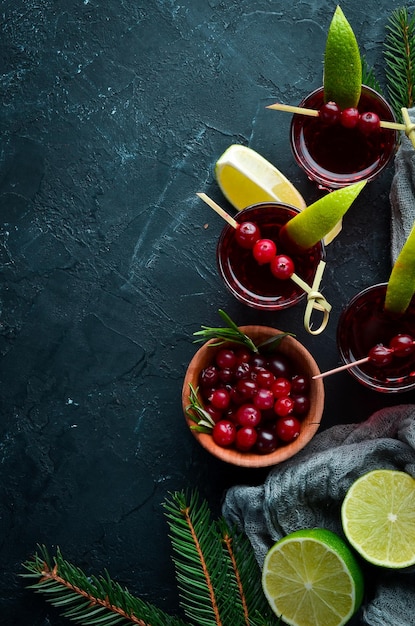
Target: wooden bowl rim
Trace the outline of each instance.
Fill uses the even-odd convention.
[[[225,462],[238,466],[252,468],[260,468],[275,465],[290,458],[306,446],[318,430],[321,422],[324,406],[324,382],[320,379],[310,381],[310,411],[301,421],[306,424],[306,428],[294,442],[279,447],[272,453],[263,455],[241,452],[231,448],[223,448],[215,444],[211,435],[191,430],[193,435],[203,447],[213,455]],[[321,372],[314,358],[301,342],[292,336],[286,334],[279,347],[282,353],[296,353],[301,358],[293,360],[307,364],[307,374],[311,377]],[[211,339],[202,345],[193,356],[186,371],[182,389],[182,405],[186,421],[189,427],[194,423],[186,414],[186,408],[189,403],[189,384],[194,377],[194,373],[200,371],[199,363],[215,340]],[[284,331],[268,326],[260,326],[248,325],[239,327],[240,330],[255,340],[279,334],[284,334]],[[232,341],[221,346],[232,345]]]

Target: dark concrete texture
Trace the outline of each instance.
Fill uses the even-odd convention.
[[[95,575],[104,570],[133,593],[174,614],[180,610],[162,504],[169,492],[196,487],[218,515],[222,495],[230,484],[261,482],[266,472],[232,468],[207,455],[187,430],[181,408],[181,387],[185,369],[196,349],[192,335],[202,324],[219,325],[218,308],[224,308],[238,324],[268,324],[294,333],[311,350],[323,371],[340,363],[335,338],[337,317],[349,298],[362,288],[389,277],[389,193],[393,166],[367,187],[350,210],[341,236],[330,246],[324,284],[333,312],[328,329],[319,337],[308,336],[302,327],[303,306],[275,314],[261,313],[239,304],[225,289],[216,272],[215,247],[223,222],[194,195],[203,190],[229,210],[212,174],[216,160],[233,142],[250,146],[276,165],[300,190],[309,204],[322,194],[296,166],[288,144],[289,115],[264,108],[276,100],[294,104],[322,82],[322,59],[328,27],[336,1],[236,0],[2,0],[1,8],[0,227],[0,623],[5,625],[60,626],[69,622],[27,588],[18,573],[39,542],[53,551],[59,546],[67,559]],[[345,373],[326,380],[326,404],[322,426],[362,420],[382,406],[414,401],[415,395],[386,396],[366,390]],[[369,61],[384,85],[383,43],[387,18],[402,3],[389,0],[350,0],[342,6]]]

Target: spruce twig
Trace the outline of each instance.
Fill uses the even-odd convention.
[[[21,577],[36,581],[28,586],[36,592],[44,595],[47,601],[62,611],[63,616],[82,626],[113,626],[117,625],[154,626],[276,626],[280,623],[272,612],[262,591],[260,571],[249,542],[245,536],[229,530],[223,518],[215,523],[211,519],[207,503],[200,501],[198,494],[194,492],[188,495],[181,491],[171,495],[164,505],[169,526],[178,585],[181,595],[180,602],[188,621],[169,615],[155,606],[136,597],[111,579],[107,572],[102,576],[86,575],[83,571],[66,560],[58,548],[56,556],[52,558],[44,546],[40,546],[34,556],[23,564],[25,570]]]
[[[415,16],[409,18],[407,8],[400,8],[392,12],[386,27],[387,31],[384,47],[384,56],[386,64],[386,73],[389,101],[397,119],[402,120],[401,107],[411,108],[415,101]]]

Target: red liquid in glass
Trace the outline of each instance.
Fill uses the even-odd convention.
[[[415,338],[415,297],[406,311],[403,315],[398,316],[389,314],[383,310],[386,290],[386,284],[381,284],[366,289],[353,298],[339,319],[337,334],[338,347],[343,360],[348,363],[367,357],[370,349],[379,343],[388,346],[391,339],[399,333],[408,334]],[[415,387],[415,354],[405,357],[394,357],[390,365],[379,367],[369,361],[348,371],[365,385],[383,392],[402,392]]]
[[[393,157],[397,143],[397,131],[382,128],[375,132],[366,135],[356,128],[348,130],[339,123],[331,126],[325,124],[318,118],[294,114],[291,126],[291,144],[294,155],[298,163],[306,172],[309,178],[319,183],[322,187],[334,189],[363,180],[371,180],[380,173]],[[375,112],[382,121],[395,121],[392,110],[383,98],[372,89],[363,86],[358,109],[360,113]],[[309,95],[299,106],[319,110],[323,104],[323,89],[320,88]]]
[[[235,297],[253,308],[273,310],[286,308],[294,305],[305,297],[305,292],[290,279],[286,280],[280,280],[274,277],[268,264],[259,265],[253,257],[251,250],[243,249],[235,240],[235,229],[227,225],[223,230],[218,243],[217,252],[217,260],[219,271],[226,285]],[[259,226],[262,238],[272,239],[277,244],[277,254],[288,253],[280,241],[279,233],[282,226],[300,211],[291,206],[275,203],[261,203],[245,209],[236,215],[235,219],[239,222],[248,221],[254,222]],[[295,263],[295,272],[306,282],[311,286],[319,261],[325,257],[323,244],[319,243],[310,250],[303,254],[289,254]]]

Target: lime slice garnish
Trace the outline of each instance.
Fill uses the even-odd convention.
[[[384,309],[392,313],[401,314],[405,312],[410,303],[415,291],[415,225],[414,225],[404,245],[395,262],[390,275],[386,291],[385,302]]]
[[[346,543],[337,534],[325,529],[316,528],[302,530],[291,533],[276,543],[268,552],[264,564],[262,578],[263,589],[273,611],[286,623],[292,626],[341,626],[347,623],[360,605],[363,597],[363,577],[357,561]]]
[[[324,58],[324,70],[323,81],[325,102],[334,101],[343,109],[357,106],[360,98],[362,82],[362,68],[361,57],[355,35],[341,8],[337,6],[330,25],[327,37]]]
[[[347,493],[343,503],[341,512],[343,528],[347,538],[352,545],[365,559],[373,564],[390,568],[404,568],[415,564],[415,479],[403,471],[379,469],[366,473],[354,482]]]
[[[288,222],[283,229],[286,236],[298,246],[304,249],[309,249],[322,239],[337,225],[365,185],[367,181],[360,181],[360,182],[335,190],[322,197],[302,211]]]
[[[233,144],[224,152],[215,165],[215,177],[222,192],[226,198],[236,209],[241,210],[255,203],[274,201],[292,205],[297,208],[302,209],[306,206],[303,198],[291,182],[273,165],[258,153],[250,148],[237,144]]]

